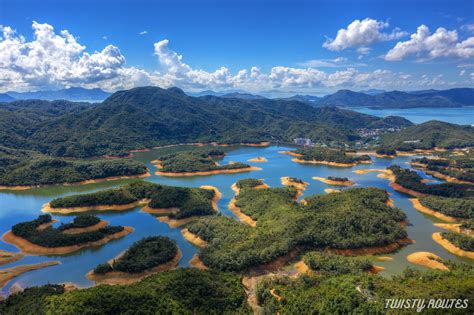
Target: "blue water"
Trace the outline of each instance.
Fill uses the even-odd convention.
[[[351,110],[367,114],[383,117],[394,115],[397,116],[401,116],[417,124],[431,120],[435,120],[464,125],[469,125],[474,124],[474,107],[463,107],[459,108],[420,108],[398,109],[381,109],[381,110],[366,108],[351,108]]]
[[[318,181],[312,180],[313,176],[325,177],[330,176],[347,177],[355,182],[357,187],[378,187],[387,190],[397,206],[406,213],[411,224],[407,228],[409,237],[417,242],[391,255],[395,259],[385,262],[376,262],[387,269],[381,274],[389,275],[398,273],[410,264],[406,260],[407,255],[416,251],[430,251],[444,258],[459,261],[469,262],[469,260],[452,255],[432,240],[431,234],[442,230],[434,226],[432,222],[440,222],[435,218],[421,214],[412,207],[408,196],[394,191],[389,185],[389,181],[376,177],[377,173],[358,175],[352,172],[357,169],[384,168],[392,164],[398,164],[407,167],[411,157],[398,157],[394,159],[374,159],[374,163],[350,168],[337,168],[321,165],[298,164],[291,161],[291,156],[279,154],[278,151],[291,149],[292,148],[272,146],[265,148],[253,148],[245,147],[231,148],[222,163],[230,161],[245,162],[262,168],[262,170],[243,173],[188,177],[166,177],[154,175],[145,179],[152,182],[178,186],[197,187],[204,185],[214,185],[223,193],[218,205],[224,215],[235,217],[226,207],[233,196],[231,185],[240,179],[252,177],[262,179],[273,188],[281,186],[280,178],[284,176],[294,176],[310,183],[302,198],[314,194],[324,194],[324,189],[332,187]],[[86,273],[97,265],[113,258],[126,249],[134,242],[146,236],[155,235],[163,235],[175,239],[183,254],[180,266],[184,267],[189,265],[189,261],[198,249],[185,240],[178,229],[169,228],[167,224],[157,221],[153,215],[141,212],[139,207],[128,211],[118,212],[98,212],[99,217],[110,222],[111,225],[120,225],[131,226],[135,229],[133,233],[94,249],[86,249],[69,255],[57,256],[27,256],[19,261],[0,267],[5,268],[17,265],[34,263],[42,261],[59,260],[62,264],[26,273],[12,280],[1,291],[5,295],[14,284],[24,287],[53,283],[71,282],[84,287],[94,285],[86,277]],[[22,191],[0,191],[0,234],[7,232],[14,224],[36,218],[41,212],[41,206],[55,198],[66,195],[89,192],[119,186],[127,182],[123,180],[110,182],[80,186],[58,186]],[[186,148],[178,148],[137,153],[135,159],[145,162],[152,172],[157,171],[150,161],[161,155]],[[250,163],[246,160],[262,155],[268,159],[268,163]],[[73,215],[55,215],[54,218],[62,222],[72,221]],[[18,251],[14,246],[0,242],[0,249],[11,251]],[[433,178],[421,173],[425,179]]]

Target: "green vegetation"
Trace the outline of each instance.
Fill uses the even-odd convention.
[[[74,228],[85,228],[93,226],[97,224],[101,221],[98,217],[91,215],[82,215],[74,218],[72,222],[70,223],[65,224],[61,224],[58,228],[58,230],[63,231]]]
[[[468,229],[474,231],[474,220],[470,220],[468,221],[462,222],[460,226],[461,229]]]
[[[236,182],[236,184],[237,188],[241,189],[248,188],[253,188],[257,186],[262,185],[264,184],[263,180],[248,178],[250,179],[243,179]]]
[[[353,274],[361,272],[366,272],[370,271],[373,265],[369,260],[365,258],[344,256],[342,255],[332,254],[328,252],[310,252],[304,255],[303,260],[308,267],[312,270],[322,274],[338,275],[345,274]]]
[[[118,176],[134,176],[144,174],[148,171],[143,163],[127,159],[84,161],[68,160],[60,158],[53,158],[34,152],[22,150],[16,150],[0,147],[0,185],[7,186],[24,186],[45,185],[65,183],[75,183],[88,180],[100,179]]]
[[[167,237],[156,236],[144,238],[134,243],[118,260],[114,260],[112,264],[106,263],[99,265],[94,269],[94,273],[101,274],[113,271],[118,271],[130,273],[139,273],[170,261],[178,254],[178,248],[175,242]]]
[[[449,271],[432,270],[422,271],[407,268],[401,275],[390,278],[363,273],[355,274],[303,276],[295,280],[288,278],[284,278],[262,282],[258,287],[257,296],[259,303],[263,308],[265,314],[368,314],[387,314],[386,299],[426,299],[423,314],[439,314],[442,310],[434,308],[428,308],[428,299],[452,299],[469,300],[464,308],[452,308],[443,310],[453,314],[469,314],[474,312],[474,306],[471,302],[474,289],[474,267],[467,265],[457,265],[447,262],[442,262],[449,266]],[[416,308],[403,310],[397,309],[394,313],[403,313],[410,314],[415,312]],[[275,297],[274,293],[280,297]]]
[[[459,248],[466,251],[474,251],[474,238],[466,235],[452,232],[442,232],[441,234],[442,238],[447,240]]]
[[[190,231],[209,243],[209,245],[201,249],[199,255],[201,259],[207,266],[223,270],[239,271],[270,262],[297,247],[354,249],[364,247],[388,245],[407,236],[406,232],[399,222],[405,220],[405,215],[401,210],[387,206],[388,195],[385,191],[373,188],[358,188],[345,190],[341,193],[306,197],[307,205],[302,205],[292,200],[296,192],[294,188],[273,188],[264,190],[242,189],[235,204],[240,207],[242,212],[258,221],[255,228],[223,216],[215,216],[204,218],[190,223],[188,227]]]
[[[26,288],[22,291],[16,294],[12,294],[4,301],[0,300],[0,314],[6,315],[29,314],[27,315],[34,314],[41,315],[46,314],[47,310],[48,298],[55,295],[62,295],[65,291],[63,285],[49,284],[43,286]]]
[[[396,154],[396,150],[393,148],[387,147],[383,147],[376,150],[376,153],[380,155],[395,156]]]
[[[422,178],[414,171],[402,168],[396,165],[394,165],[387,168],[392,171],[396,177],[395,182],[401,186],[408,189],[425,194],[446,197],[453,198],[457,198],[474,197],[474,190],[472,190],[472,185],[450,183],[434,184],[429,185],[422,182]]]
[[[328,176],[327,179],[332,181],[343,182],[349,181],[350,180],[346,177],[340,177]]]
[[[428,196],[426,197],[419,198],[420,203],[424,206],[436,211],[444,214],[450,216],[462,219],[474,219],[474,199],[447,198],[443,197],[435,196]]]
[[[160,171],[165,172],[177,173],[206,171],[223,170],[246,168],[250,167],[249,165],[242,163],[236,163],[220,166],[211,157],[223,156],[225,152],[217,150],[212,150],[210,151],[184,151],[177,153],[164,156],[159,158],[161,166]]]
[[[474,183],[474,161],[469,156],[463,157],[449,156],[448,158],[440,159],[429,159],[425,157],[418,159],[414,159],[413,162],[423,165],[427,170],[438,172],[444,175],[450,176],[460,180],[472,182]]]
[[[392,147],[398,150],[409,151],[415,149],[432,149],[436,147],[449,149],[456,148],[460,148],[474,146],[474,128],[470,126],[463,126],[437,121],[429,121],[427,122],[412,126],[395,133],[386,134],[381,139],[381,145],[383,146]]]
[[[179,208],[179,212],[168,215],[172,218],[180,219],[196,215],[208,215],[214,213],[210,200],[214,197],[215,191],[197,188],[190,188],[166,186],[143,181],[136,181],[118,188],[105,190],[87,194],[79,195],[74,195],[55,199],[50,202],[51,208],[65,208],[95,206],[106,205],[123,205],[132,203],[144,199],[150,199],[149,206],[153,208]]]
[[[299,149],[292,152],[303,155],[297,159],[308,161],[324,161],[329,162],[349,164],[356,163],[360,163],[365,161],[369,161],[372,159],[367,155],[363,155],[357,156],[351,155],[347,155],[344,151],[340,150],[320,148],[309,148]]]
[[[31,221],[19,223],[12,227],[12,233],[16,236],[23,238],[34,244],[44,247],[51,248],[76,245],[81,244],[98,241],[110,235],[123,231],[124,227],[122,226],[110,226],[99,229],[95,231],[73,234],[64,234],[60,229],[56,229],[50,226],[44,229],[37,229],[42,224],[50,223],[53,220],[49,214],[41,215],[36,219]]]
[[[288,181],[292,183],[299,184],[303,184],[306,183],[302,180],[298,178],[292,177],[288,177]]]

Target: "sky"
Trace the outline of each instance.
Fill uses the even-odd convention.
[[[362,90],[373,89],[396,90],[445,89],[456,87],[474,87],[474,0],[364,1],[297,1],[231,0],[197,1],[65,0],[61,1],[45,0],[28,1],[20,0],[0,0],[0,92],[48,90],[76,86],[113,91],[147,85],[166,87],[177,86],[189,92],[208,90],[219,91],[247,91],[253,93],[280,91],[284,93],[327,94],[341,89]]]

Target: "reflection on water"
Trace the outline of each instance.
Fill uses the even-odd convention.
[[[218,205],[223,214],[234,217],[226,207],[233,196],[231,185],[240,179],[251,177],[265,180],[265,183],[273,187],[281,186],[280,177],[289,176],[300,178],[309,183],[303,197],[313,194],[323,194],[325,188],[331,187],[321,182],[312,180],[313,176],[325,177],[330,176],[347,177],[356,183],[355,187],[379,187],[387,190],[397,206],[407,213],[410,224],[407,228],[409,237],[417,243],[405,247],[392,255],[394,261],[376,262],[387,269],[381,273],[387,275],[398,273],[410,264],[405,260],[408,254],[418,251],[430,251],[446,259],[468,262],[470,260],[452,255],[432,240],[431,234],[442,230],[432,225],[439,220],[420,213],[413,208],[408,197],[391,189],[387,180],[378,178],[376,172],[360,175],[353,173],[354,169],[384,168],[392,164],[397,164],[407,167],[407,163],[412,157],[398,157],[394,159],[377,159],[370,165],[361,165],[351,168],[337,168],[320,165],[299,164],[291,162],[291,156],[279,154],[278,151],[291,149],[292,148],[274,146],[265,148],[250,148],[246,147],[226,148],[229,152],[222,162],[226,163],[230,161],[245,162],[261,167],[262,171],[255,171],[244,173],[191,177],[164,177],[154,175],[145,179],[152,182],[177,186],[198,187],[202,185],[214,185],[223,193]],[[84,250],[65,256],[27,256],[21,260],[1,267],[2,268],[51,260],[61,260],[60,265],[34,271],[21,275],[10,282],[3,290],[5,294],[14,283],[22,287],[52,283],[73,282],[80,286],[89,286],[93,284],[84,275],[97,265],[114,257],[127,248],[134,242],[146,236],[155,235],[164,235],[176,240],[184,255],[179,265],[185,267],[197,249],[183,238],[179,229],[172,229],[149,214],[143,213],[137,208],[132,210],[121,212],[97,212],[99,217],[108,221],[113,225],[122,225],[131,226],[136,230],[124,238],[118,239],[98,248]],[[15,223],[35,219],[40,213],[41,206],[54,198],[67,195],[95,191],[121,185],[129,181],[120,180],[82,186],[59,186],[15,192],[0,192],[0,233],[6,233]],[[145,162],[152,172],[156,170],[149,162],[160,155],[189,148],[180,147],[137,153],[135,159]],[[267,163],[250,163],[246,160],[259,156],[269,159]],[[62,222],[70,222],[74,216],[64,215],[54,217]],[[0,249],[16,251],[14,246],[0,242]],[[430,175],[421,174],[424,178],[433,179]],[[419,266],[410,265],[415,268],[424,268]]]

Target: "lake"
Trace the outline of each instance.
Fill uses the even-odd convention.
[[[363,107],[365,108],[349,108],[352,110],[363,113],[383,117],[394,115],[397,116],[401,116],[417,124],[431,120],[435,120],[464,125],[474,124],[474,107],[446,108],[419,108],[397,109],[372,109]]]
[[[394,163],[405,167],[412,157],[398,157],[394,159],[382,159],[374,158],[374,163],[367,165],[360,165],[350,168],[337,168],[321,165],[298,164],[291,161],[291,156],[281,154],[277,151],[293,149],[287,147],[272,146],[264,148],[236,147],[224,148],[229,152],[222,162],[226,163],[230,161],[245,162],[251,158],[262,156],[268,159],[267,163],[247,163],[263,168],[262,170],[243,173],[188,177],[165,177],[153,175],[145,180],[157,183],[177,186],[198,187],[202,185],[214,185],[222,192],[222,198],[218,204],[221,212],[225,215],[234,217],[227,206],[233,195],[231,185],[241,179],[250,177],[262,179],[272,187],[281,187],[280,178],[284,176],[298,177],[310,184],[301,198],[314,194],[324,194],[324,189],[332,187],[318,181],[312,180],[313,176],[325,177],[330,176],[347,177],[355,182],[357,187],[377,187],[387,190],[397,206],[407,214],[410,224],[407,228],[409,237],[417,242],[403,248],[398,252],[388,255],[395,258],[391,261],[375,263],[386,268],[381,274],[386,275],[397,274],[409,265],[415,268],[424,268],[412,265],[405,259],[408,254],[418,251],[430,251],[443,258],[471,263],[468,259],[452,255],[431,239],[432,233],[443,231],[432,224],[440,221],[416,211],[412,206],[408,196],[394,191],[389,185],[389,181],[376,177],[377,173],[369,173],[361,176],[352,172],[357,169],[384,168]],[[112,241],[101,247],[83,250],[69,255],[57,256],[27,256],[16,262],[1,266],[2,269],[13,266],[51,260],[59,260],[62,264],[26,273],[12,280],[3,288],[2,293],[6,295],[13,284],[23,287],[53,283],[72,282],[79,286],[86,287],[94,284],[84,276],[97,265],[114,257],[126,249],[134,242],[144,237],[154,235],[165,235],[175,240],[183,253],[183,257],[179,265],[183,267],[188,266],[189,261],[198,249],[185,240],[178,229],[169,228],[167,224],[158,221],[152,215],[141,212],[139,207],[128,211],[118,212],[97,212],[99,217],[108,221],[113,225],[122,225],[131,226],[136,230],[123,238]],[[0,191],[0,234],[6,233],[16,223],[35,219],[41,212],[41,206],[55,198],[68,195],[95,191],[118,186],[128,182],[126,179],[117,181],[79,186],[57,186],[20,191]],[[149,162],[163,154],[186,149],[186,147],[179,147],[136,153],[135,159],[146,163],[152,173],[157,169]],[[68,215],[55,215],[54,218],[62,222],[70,222],[74,216]],[[18,251],[14,246],[0,242],[0,248],[9,251]],[[421,173],[424,178],[433,178]]]

